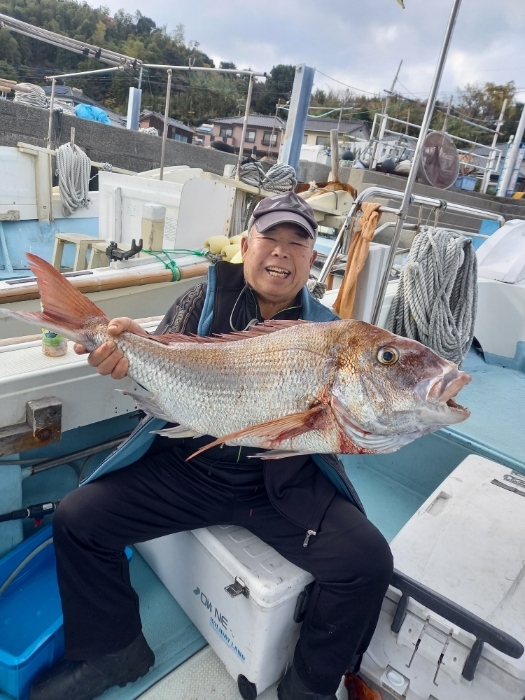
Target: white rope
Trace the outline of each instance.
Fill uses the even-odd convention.
[[[266,174],[260,162],[250,158],[240,164],[240,180],[245,183],[270,192],[286,192],[294,189],[297,183],[295,170],[291,166],[284,164],[273,165]],[[254,208],[261,199],[258,195],[247,193],[237,190],[232,211],[230,225],[230,236],[236,235],[246,230]],[[236,178],[237,166],[233,171],[231,178]]]
[[[296,174],[294,168],[286,164],[275,164],[265,173],[262,164],[258,161],[250,159],[240,164],[239,175],[240,180],[255,187],[263,189],[270,192],[284,192],[293,190],[297,184]],[[237,171],[237,166],[233,172],[231,177],[235,179]]]
[[[477,261],[471,239],[452,230],[429,227],[418,234],[415,238],[406,263],[401,273],[398,289],[392,305],[387,323],[387,329],[399,335],[418,340],[435,351],[439,355],[460,365],[472,344],[477,307]]]
[[[57,171],[59,179],[59,186],[64,215],[69,216],[79,207],[88,208],[90,203],[89,194],[89,180],[91,164],[90,159],[75,143],[74,152],[70,143],[67,143],[57,149],[56,153],[57,161]]]
[[[48,108],[48,99],[42,87],[27,83],[20,83],[21,86],[30,89],[31,93],[22,92],[15,89],[15,93],[13,101],[35,107],[38,107],[46,109]]]

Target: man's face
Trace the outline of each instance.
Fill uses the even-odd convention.
[[[245,278],[249,285],[265,300],[273,303],[292,301],[308,280],[310,269],[318,253],[313,250],[314,241],[308,237],[302,229],[294,224],[283,223],[260,234],[253,226],[249,244],[246,238],[241,240]]]

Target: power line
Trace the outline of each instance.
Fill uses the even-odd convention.
[[[329,78],[329,79],[342,85],[353,90],[354,90],[375,96],[378,94],[376,93],[370,92],[347,84],[324,73],[318,69],[316,69],[316,73],[317,72],[325,77]]]

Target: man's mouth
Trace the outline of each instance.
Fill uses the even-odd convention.
[[[284,279],[290,275],[290,271],[287,270],[279,267],[267,267],[266,269],[270,276],[277,277],[283,279]]]

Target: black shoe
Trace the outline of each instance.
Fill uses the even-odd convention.
[[[133,682],[145,675],[154,664],[155,658],[142,633],[128,647],[115,653],[107,654],[92,662],[63,659],[47,671],[33,684],[29,700],[92,700],[98,697],[107,689],[116,685],[123,687],[129,682]]]
[[[278,700],[337,700],[335,694],[322,694],[316,693],[307,688],[298,675],[294,665],[292,665],[288,670],[277,688]]]

